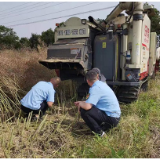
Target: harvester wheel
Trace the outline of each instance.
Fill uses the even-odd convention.
[[[146,82],[142,84],[141,89],[142,92],[144,92],[148,91],[148,81],[146,81]]]
[[[140,92],[140,88],[136,87],[126,86],[120,86],[118,90],[116,96],[117,94],[117,97],[120,102],[129,103],[133,102],[137,100]]]

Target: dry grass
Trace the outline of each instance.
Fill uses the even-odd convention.
[[[0,52],[0,68],[1,66],[0,75],[2,76],[9,77],[16,81],[20,87],[21,88],[25,90],[29,90],[34,84],[41,80],[46,80],[48,81],[51,77],[55,75],[54,71],[52,70],[50,70],[45,67],[44,67],[38,63],[38,60],[42,59],[46,59],[46,56],[47,48],[45,48],[40,52],[32,51],[20,50],[19,52],[10,50],[5,50]]]
[[[121,105],[122,113],[121,121],[118,126],[107,133],[107,138],[101,138],[94,135],[84,123],[77,113],[77,109],[73,104],[76,96],[71,82],[65,82],[59,89],[57,96],[57,100],[58,104],[53,109],[48,111],[46,116],[42,122],[31,122],[29,117],[26,119],[21,118],[13,114],[13,108],[18,114],[19,101],[20,97],[33,85],[40,80],[48,80],[54,73],[48,70],[44,67],[38,64],[37,60],[45,55],[45,50],[40,53],[16,53],[11,51],[7,51],[0,53],[1,69],[0,73],[3,77],[0,81],[0,109],[7,107],[8,113],[12,113],[9,119],[4,119],[0,124],[0,158],[48,158],[64,158],[68,157],[73,158],[147,158],[160,158],[160,133],[160,107],[160,74],[155,81],[150,81],[149,87],[149,91],[141,94],[139,99],[137,102],[127,105]],[[68,100],[65,95],[67,95],[66,94],[74,98]],[[7,110],[4,110],[0,112],[5,114]]]
[[[20,50],[18,53],[15,49],[15,51],[9,50],[0,51],[0,78],[1,76],[0,83],[0,105],[1,111],[0,113],[3,118],[3,120],[8,116],[13,116],[19,112],[19,102],[20,98],[26,94],[26,91],[30,90],[31,87],[39,81],[43,80],[47,80],[48,81],[51,77],[55,75],[54,71],[46,68],[39,64],[38,61],[40,59],[46,58],[46,50],[48,49],[44,48],[39,54],[35,51],[30,50]]]

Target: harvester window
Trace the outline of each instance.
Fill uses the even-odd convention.
[[[65,30],[64,33],[66,35],[70,35],[70,30]]]
[[[61,31],[58,31],[58,35],[61,36],[59,35],[63,35],[63,30],[59,30]]]
[[[78,29],[73,29],[72,31],[72,35],[78,35]]]
[[[85,29],[80,29],[79,32],[80,35],[86,34],[86,29],[84,28]]]

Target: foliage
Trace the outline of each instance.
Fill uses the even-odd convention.
[[[20,42],[16,42],[14,46],[15,49],[18,50],[22,48],[22,46]]]
[[[6,26],[0,26],[0,43],[2,47],[2,45],[6,47],[4,48],[13,48],[16,43],[18,42],[19,38],[13,30],[13,29],[5,27]]]
[[[52,29],[51,28],[46,31],[42,32],[41,38],[43,42],[44,40],[44,42],[48,48],[49,45],[54,43],[54,33]]]
[[[19,42],[21,42],[19,43],[23,46],[21,47],[29,47],[30,46],[30,42],[28,38],[24,37],[22,37]]]
[[[160,19],[160,13],[158,9],[154,8],[155,15],[154,13],[154,15],[150,15],[149,17],[151,21],[151,32],[157,32],[155,33],[160,34],[160,23],[159,25]]]
[[[58,28],[62,26],[64,26],[64,22],[59,23],[59,26],[56,26],[54,30],[54,31]]]
[[[97,21],[101,23],[102,22],[105,20],[98,18]]]
[[[34,34],[32,34],[29,40],[30,44],[30,46],[32,49],[36,49],[38,52],[38,45],[40,45],[40,35]]]

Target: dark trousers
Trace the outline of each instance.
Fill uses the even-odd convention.
[[[22,105],[21,106],[21,110],[26,113],[27,117],[31,111],[33,115],[35,114],[39,114],[40,112],[40,117],[42,117],[45,113],[48,108],[48,105],[46,101],[43,101],[40,105],[42,106],[37,110],[33,110],[26,107]]]
[[[104,131],[107,131],[112,128],[117,126],[118,122],[119,122],[120,118],[116,118],[107,116],[105,112],[95,107],[93,107],[89,110],[85,110],[81,108],[80,110],[81,114],[81,116],[86,123],[89,128],[96,133],[100,134]]]

